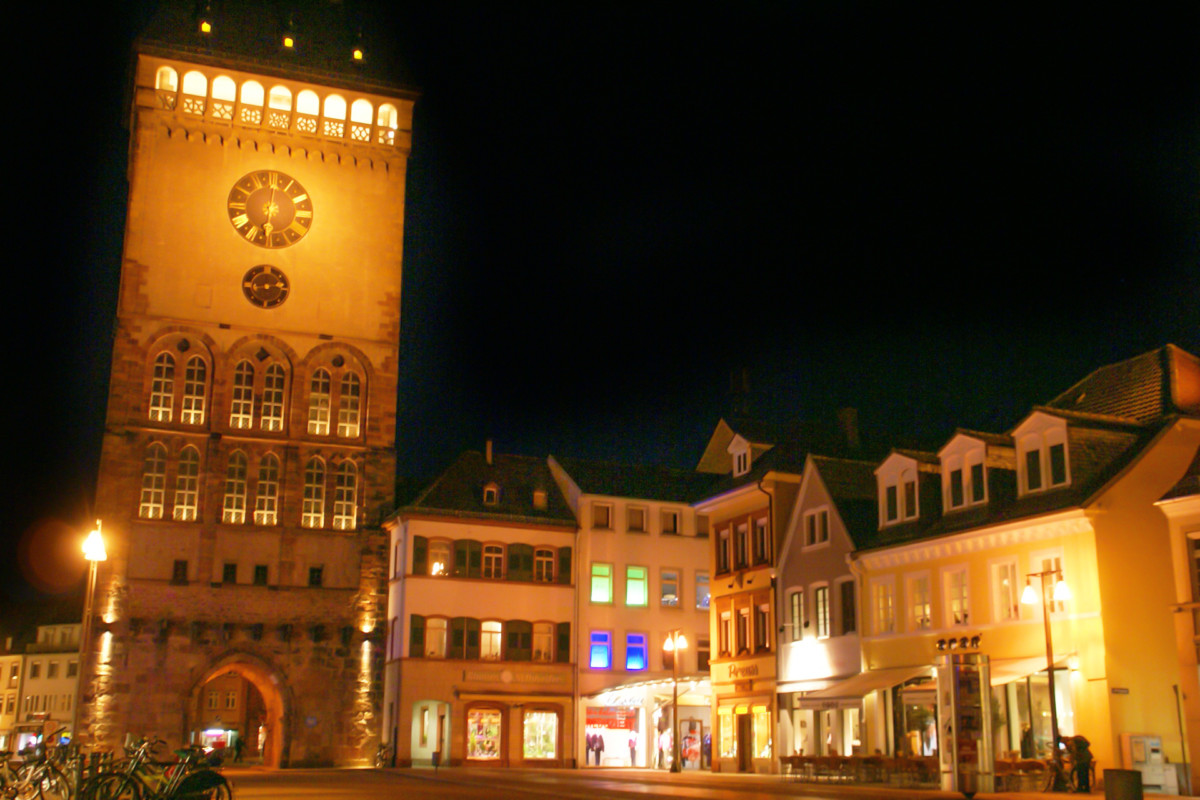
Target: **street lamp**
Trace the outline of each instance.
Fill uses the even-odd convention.
[[[95,588],[98,562],[106,560],[107,555],[101,530],[101,521],[97,520],[95,529],[89,533],[83,544],[82,549],[85,558],[89,563],[88,581],[84,601],[84,607],[81,631],[79,668],[77,678],[71,735],[73,744],[78,744],[81,721],[81,703],[84,683],[87,675],[87,663],[90,650],[91,631],[93,614],[93,599]]]
[[[687,648],[687,641],[680,629],[673,629],[664,643],[664,651],[672,653],[672,673],[673,689],[672,712],[672,757],[671,772],[681,772],[681,768],[678,710],[678,653]]]
[[[1059,739],[1055,684],[1053,648],[1049,604],[1047,597],[1047,578],[1054,577],[1052,596],[1053,602],[1064,602],[1071,599],[1071,592],[1063,577],[1061,568],[1026,574],[1026,584],[1021,597],[1021,603],[1028,605],[1037,605],[1039,593],[1032,588],[1030,579],[1036,577],[1040,579],[1041,585],[1040,597],[1043,613],[1047,659],[1047,667],[1052,739],[1052,757],[1055,763],[1056,772],[1054,791],[1065,789],[1065,784],[1059,784],[1063,779],[1062,756],[1058,745]]]

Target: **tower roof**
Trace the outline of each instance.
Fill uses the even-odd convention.
[[[283,78],[303,79],[338,87],[360,89],[369,88],[395,94],[415,94],[415,86],[395,47],[395,39],[389,36],[390,22],[383,12],[387,4],[328,0],[218,0],[214,2],[190,2],[186,0],[163,0],[135,44],[136,51],[182,57],[201,63],[229,66]],[[292,36],[293,46],[284,47],[284,36]],[[354,60],[353,51],[360,48],[363,59]],[[201,30],[202,21],[212,26],[208,33]]]

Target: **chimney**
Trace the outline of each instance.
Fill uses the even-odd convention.
[[[850,450],[857,451],[860,447],[860,437],[859,433],[857,409],[850,407],[838,409],[837,414],[838,419],[845,443]]]
[[[485,447],[485,457],[487,465],[491,465],[493,461],[493,443],[491,439],[487,439]]]

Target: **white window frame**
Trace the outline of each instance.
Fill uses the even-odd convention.
[[[234,366],[230,408],[230,427],[234,429],[245,430],[253,428],[253,417],[255,370],[253,364],[247,359],[242,359]]]
[[[833,629],[833,620],[831,590],[829,582],[820,582],[812,585],[813,599],[813,614],[815,633],[818,640],[831,638]]]
[[[892,635],[897,632],[896,619],[896,603],[895,580],[894,576],[871,579],[872,631],[877,635]]]
[[[344,460],[337,468],[334,479],[333,527],[337,530],[351,531],[357,528],[357,502],[358,472],[355,463],[350,460]]]
[[[263,370],[263,389],[260,418],[260,426],[263,431],[272,432],[282,431],[283,427],[286,399],[287,371],[280,363],[272,363]]]
[[[830,546],[829,515],[829,506],[822,506],[805,512],[803,516],[803,524],[802,529],[804,550],[825,548]]]
[[[181,412],[180,421],[185,424],[196,425],[203,425],[206,418],[206,408],[208,373],[208,364],[201,356],[195,355],[188,359],[185,365],[185,373],[181,403]]]
[[[967,565],[955,565],[942,568],[941,573],[942,592],[945,627],[950,628],[971,626],[972,608],[969,571]],[[957,591],[957,579],[960,575],[962,579],[961,586],[961,596]],[[961,608],[956,608],[957,602],[961,602]]]
[[[256,525],[272,526],[278,524],[278,514],[280,479],[280,460],[272,453],[265,453],[259,461],[258,478],[255,489],[255,500],[254,521]]]
[[[358,375],[353,372],[347,371],[341,378],[338,405],[338,425],[337,436],[345,438],[357,438],[360,434],[362,383]]]
[[[992,560],[989,564],[989,571],[993,619],[995,623],[1007,623],[1019,621],[1021,617],[1020,606],[1020,596],[1023,585],[1018,559],[1014,557]],[[1003,584],[1006,577],[1010,580],[1007,590]]]
[[[905,574],[906,594],[906,616],[909,629],[916,632],[933,629],[933,604],[931,576],[928,571]],[[919,593],[923,583],[923,592]]]
[[[330,431],[330,412],[332,396],[332,379],[329,371],[322,367],[313,371],[309,384],[309,410],[307,428],[308,434],[321,436],[328,435]]]
[[[175,487],[172,500],[173,520],[178,521],[197,521],[199,517],[199,499],[201,464],[201,458],[199,450],[193,446],[189,445],[182,448],[178,457]]]
[[[227,462],[226,477],[223,501],[222,522],[229,524],[242,524],[246,522],[247,491],[248,479],[248,460],[244,452],[240,450],[236,450],[229,454]]]
[[[788,591],[786,595],[788,625],[791,635],[791,641],[802,641],[804,637],[805,591],[804,587],[798,587]]]
[[[320,529],[324,527],[324,512],[326,469],[325,461],[318,457],[312,457],[305,462],[304,473],[301,526],[310,529]]]

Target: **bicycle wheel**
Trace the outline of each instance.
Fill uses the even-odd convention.
[[[232,794],[227,781],[224,776],[210,769],[200,769],[187,775],[180,783],[170,797],[174,800],[231,800]]]
[[[110,773],[97,776],[93,781],[89,781],[90,796],[87,800],[141,800],[141,788],[135,779],[123,774]]]
[[[69,800],[71,793],[71,786],[67,777],[58,766],[48,761],[35,782],[37,796],[42,800]]]

